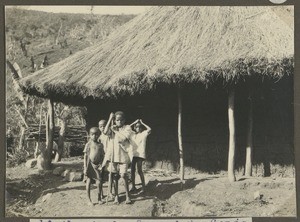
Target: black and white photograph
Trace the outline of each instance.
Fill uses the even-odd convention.
[[[296,178],[294,133],[294,5],[275,5],[269,6],[209,6],[65,5],[5,5],[6,146],[5,217],[52,218],[79,217],[102,218],[126,217],[133,218],[180,218],[255,217],[296,217]]]

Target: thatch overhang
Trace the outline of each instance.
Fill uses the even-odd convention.
[[[100,43],[77,53],[58,63],[52,65],[20,81],[24,92],[44,97],[57,97],[66,98],[70,97],[83,99],[90,98],[101,99],[135,94],[154,89],[160,83],[174,84],[191,83],[200,83],[206,85],[213,84],[215,80],[221,79],[225,82],[236,82],[246,79],[250,76],[256,76],[260,78],[271,78],[276,80],[293,73],[294,61],[294,33],[293,26],[289,26],[269,7],[200,7],[196,6],[186,7],[164,6],[153,8],[142,15],[138,16],[121,27]]]

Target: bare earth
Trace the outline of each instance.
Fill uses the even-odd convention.
[[[7,168],[7,174],[6,213],[7,217],[17,216],[38,217],[98,217],[102,216],[109,217],[125,216],[132,217],[184,217],[252,217],[265,217],[282,216],[295,217],[296,213],[295,178],[269,177],[256,177],[250,178],[238,177],[237,182],[229,183],[225,173],[215,174],[201,174],[187,175],[183,191],[177,175],[173,173],[160,170],[150,170],[146,171],[147,192],[143,195],[135,192],[132,196],[133,204],[129,205],[125,204],[124,190],[122,184],[120,185],[121,193],[121,204],[115,205],[111,202],[103,205],[87,206],[86,201],[85,184],[81,182],[65,182],[62,177],[53,175],[52,171],[41,173],[36,169],[28,169],[23,165],[13,168]],[[82,169],[82,158],[65,159],[60,163],[54,166],[63,166],[67,169]],[[95,185],[92,190],[92,198],[95,203],[97,198]],[[262,198],[255,199],[253,194],[258,191]],[[104,183],[104,194],[107,194],[107,183]]]

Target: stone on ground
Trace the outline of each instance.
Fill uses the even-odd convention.
[[[37,164],[37,160],[35,159],[31,159],[27,161],[25,165],[27,168],[32,168],[36,166]]]
[[[60,167],[56,167],[53,171],[53,174],[56,175],[60,175],[64,172],[64,168],[62,166],[58,166]]]
[[[70,172],[70,173],[66,175],[65,179],[70,182],[82,181],[83,177],[83,173],[81,172]]]
[[[70,170],[68,169],[64,171],[60,174],[62,175],[60,176],[65,177],[70,173]]]
[[[262,199],[263,196],[264,195],[259,192],[261,191],[257,191],[255,192],[254,193],[254,200],[258,200]]]
[[[49,200],[52,195],[52,193],[49,193],[45,195],[42,197],[42,202],[44,202],[48,200]]]

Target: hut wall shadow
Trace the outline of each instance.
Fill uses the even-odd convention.
[[[183,128],[182,132],[184,149],[184,160],[186,166],[205,172],[213,173],[222,170],[227,170],[228,142],[227,89],[221,83],[215,84],[207,89],[201,85],[187,85],[183,87],[182,99],[183,105],[182,124]],[[150,92],[132,96],[125,96],[117,100],[111,100],[89,103],[87,122],[88,127],[97,126],[99,119],[107,119],[111,111],[123,110],[126,114],[126,122],[130,123],[139,118],[151,126],[152,132],[147,141],[147,159],[150,167],[161,168],[171,170],[178,170],[179,156],[178,152],[177,121],[177,89],[171,86],[163,85]],[[294,164],[293,138],[293,84],[291,78],[285,78],[274,84],[267,81],[254,84],[253,138],[254,146],[253,162],[254,166],[253,175],[263,175],[267,176],[287,166]],[[248,110],[248,84],[240,83],[236,88],[235,112],[236,116],[236,168],[242,171],[245,163]]]

